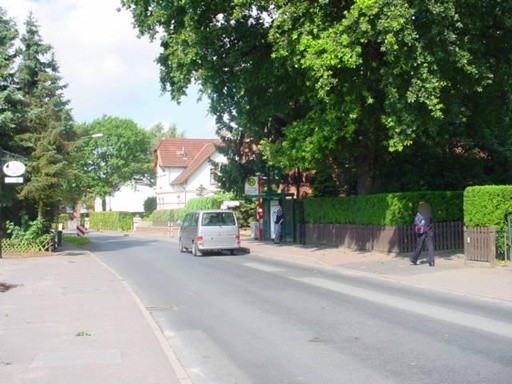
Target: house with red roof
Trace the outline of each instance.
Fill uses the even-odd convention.
[[[226,163],[226,157],[217,151],[216,146],[221,144],[220,140],[212,139],[168,138],[163,138],[155,149],[153,163],[156,174],[156,185],[155,192],[158,210],[167,209],[174,209],[184,207],[187,202],[193,198],[210,195],[219,190],[214,178],[217,171],[215,164]]]

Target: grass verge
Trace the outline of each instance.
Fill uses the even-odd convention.
[[[75,245],[79,246],[88,244],[92,241],[90,239],[86,237],[82,237],[74,236],[63,235],[62,240]]]

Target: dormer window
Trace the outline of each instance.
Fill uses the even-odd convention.
[[[182,147],[181,150],[176,151],[177,156],[181,157],[182,159],[186,159],[188,156],[186,151],[184,147]]]

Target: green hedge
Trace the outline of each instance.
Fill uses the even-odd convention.
[[[182,208],[167,210],[157,210],[152,213],[149,218],[149,221],[156,222],[176,222],[183,219],[186,213],[197,210],[215,209],[219,209],[223,201],[227,200],[231,200],[231,195],[225,194],[216,194],[211,196],[194,198],[187,202],[186,206]]]
[[[133,214],[128,212],[90,212],[89,215],[89,219],[90,227],[99,230],[115,230],[128,231],[132,229]]]
[[[512,186],[509,185],[505,186],[484,186],[468,187],[464,193],[464,224],[467,226],[488,226],[496,228],[496,233],[497,251],[499,256],[504,255],[507,250],[505,242],[505,236],[507,236],[509,244],[511,242],[506,220],[509,215],[512,217]]]
[[[428,201],[431,205],[435,222],[463,221],[463,191],[427,191],[425,192],[417,192],[365,195],[360,196],[317,198],[308,198],[304,200],[304,213],[306,223],[314,224],[327,223],[373,225],[407,225],[411,224],[417,208],[418,202],[423,200]]]
[[[497,228],[501,228],[505,226],[505,214],[508,213],[512,214],[512,186],[478,186],[476,187],[468,187],[464,193],[464,224],[467,226],[493,226]]]
[[[156,210],[152,212],[147,221],[156,222],[175,222],[176,220],[176,210]]]

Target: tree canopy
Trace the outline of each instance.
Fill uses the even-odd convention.
[[[89,123],[78,124],[76,128],[80,138],[74,145],[72,152],[77,172],[74,182],[73,188],[82,192],[84,196],[90,195],[103,198],[114,193],[124,184],[134,179],[147,180],[151,179],[151,157],[150,138],[148,132],[138,126],[133,120],[110,116],[104,116]]]
[[[19,197],[36,206],[38,217],[42,219],[51,217],[62,200],[64,195],[63,185],[71,166],[66,158],[72,133],[73,120],[68,102],[62,93],[66,87],[59,74],[59,69],[53,54],[53,48],[42,40],[38,26],[32,14],[29,14],[24,24],[25,28],[19,39],[19,44],[14,40],[17,36],[10,21],[4,18],[4,50],[0,53],[4,66],[4,97],[6,110],[2,111],[0,120],[5,124],[6,132],[0,141],[9,140],[5,144],[8,150],[24,157],[27,168],[24,184],[20,188]],[[15,45],[15,50],[11,51]]]
[[[296,168],[310,169],[333,178],[342,192],[363,194],[372,192],[429,189],[460,189],[472,184],[510,182],[512,153],[511,112],[512,0],[435,0],[431,1],[389,0],[368,0],[299,2],[287,0],[234,0],[162,2],[154,0],[122,0],[123,6],[132,12],[135,24],[141,33],[160,38],[162,50],[157,60],[160,65],[162,89],[179,101],[191,83],[200,82],[202,93],[210,99],[210,111],[215,115],[232,171],[225,175],[244,175],[276,168],[286,171]],[[233,190],[236,183],[234,176],[225,180]]]

